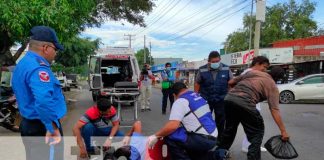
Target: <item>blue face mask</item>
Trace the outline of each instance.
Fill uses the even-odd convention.
[[[220,66],[220,62],[215,62],[217,63],[210,63],[210,67],[213,69],[218,69]]]

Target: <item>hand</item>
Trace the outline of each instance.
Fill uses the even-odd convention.
[[[61,139],[61,135],[59,129],[57,128],[55,129],[53,134],[48,131],[46,132],[45,143],[50,145],[54,145],[60,143]],[[50,139],[51,139],[51,142],[49,143]]]
[[[103,147],[107,149],[108,148],[111,146],[111,140],[108,138],[103,145]]]
[[[281,133],[282,138],[280,138],[284,141],[288,141],[289,140],[289,136],[287,132],[285,131]]]
[[[131,138],[130,136],[125,136],[122,142],[124,146],[125,145],[129,145]]]
[[[83,158],[87,158],[88,156],[88,154],[85,147],[80,147],[80,157]]]
[[[148,145],[149,149],[153,149],[155,144],[157,143],[158,139],[155,135],[150,135],[152,136],[148,137]]]

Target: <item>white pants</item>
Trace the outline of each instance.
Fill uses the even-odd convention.
[[[250,144],[250,143],[247,138],[245,134],[243,141],[242,142],[242,148],[248,148]],[[259,103],[257,105],[256,103],[256,108],[260,113],[261,109],[261,104]]]
[[[146,109],[150,108],[150,100],[152,92],[152,85],[148,85],[148,86],[143,85],[140,87],[140,91],[141,95],[140,94],[141,109]]]

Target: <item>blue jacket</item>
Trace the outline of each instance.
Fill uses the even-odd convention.
[[[45,125],[46,129],[52,133],[55,132],[51,122],[55,122],[58,127],[60,127],[58,120],[62,118],[67,112],[64,96],[63,96],[60,83],[51,71],[50,66],[46,59],[31,51],[28,51],[26,54],[17,65],[14,71],[13,75],[12,84],[14,92],[15,93],[21,115],[27,119],[39,119]]]
[[[190,114],[194,114],[200,123],[201,126],[199,127],[194,131],[195,133],[201,130],[203,130],[203,131],[198,133],[203,133],[206,135],[212,135],[212,134],[217,132],[217,130],[215,122],[212,117],[212,115],[210,111],[209,106],[205,99],[201,97],[196,93],[192,91],[187,91],[187,92],[183,94],[178,98],[183,98],[189,101],[189,104],[190,112],[185,114],[185,117],[189,115]],[[170,139],[178,141],[185,142],[187,138],[187,133],[186,126],[182,126],[172,133],[169,136]]]
[[[174,82],[176,79],[174,71],[170,70],[169,71],[165,70],[163,70],[161,74],[161,75],[163,82],[165,78],[169,79],[166,81]]]
[[[209,102],[218,102],[223,101],[228,91],[228,82],[230,79],[229,67],[223,64],[222,65],[221,70],[218,71],[215,81],[213,78],[213,76],[207,65],[205,65],[199,68],[199,72],[201,77],[200,89],[199,91],[202,97],[206,99]]]

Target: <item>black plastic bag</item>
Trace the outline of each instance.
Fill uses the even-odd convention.
[[[270,154],[276,158],[283,159],[293,159],[298,157],[298,154],[296,150],[290,142],[288,139],[288,141],[284,141],[280,138],[282,137],[281,135],[277,135],[272,137],[266,142],[264,146],[268,151]]]

